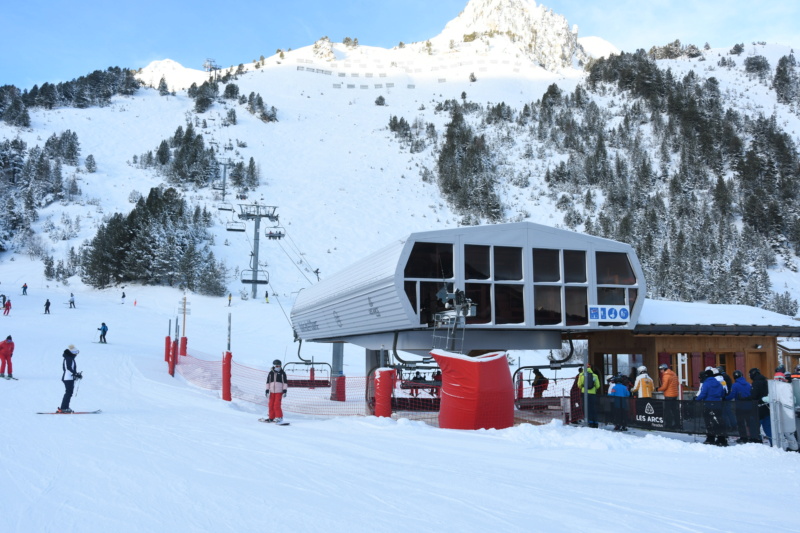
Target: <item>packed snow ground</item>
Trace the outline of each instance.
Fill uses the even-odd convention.
[[[3,489],[3,532],[269,531],[571,531],[637,529],[652,531],[796,531],[793,521],[774,518],[787,515],[800,486],[800,455],[751,444],[723,449],[651,434],[643,437],[575,427],[523,425],[505,430],[461,431],[436,429],[421,422],[357,417],[330,420],[288,415],[293,425],[281,428],[256,422],[264,409],[245,402],[223,402],[217,393],[199,389],[168,373],[163,357],[164,338],[183,293],[167,288],[126,286],[126,304],[120,304],[121,289],[95,291],[76,284],[68,287],[29,282],[28,296],[20,296],[26,273],[37,267],[22,256],[1,263],[2,291],[13,300],[11,314],[2,318],[2,336],[11,334],[15,340],[14,373],[19,381],[0,381],[0,412],[4,425],[0,470]],[[271,359],[292,353],[291,332],[278,304],[235,298],[229,309],[226,299],[189,296],[191,311],[186,327],[191,347],[218,356],[226,348],[228,312],[232,313],[232,350],[237,361],[265,368]],[[71,405],[78,410],[103,409],[100,415],[50,416],[34,414],[55,409],[62,395],[61,354],[70,343],[81,349],[76,361],[85,376]],[[346,351],[346,369],[362,370],[363,356]],[[97,344],[100,322],[109,324],[108,345]],[[77,309],[67,309],[68,292],[75,292]],[[45,298],[52,300],[52,315],[42,314]]]

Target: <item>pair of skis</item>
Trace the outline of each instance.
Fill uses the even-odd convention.
[[[49,412],[37,412],[36,414],[62,415],[83,414],[97,414],[101,413],[101,410],[97,409],[99,410],[91,411],[74,411],[69,413],[59,412],[61,411]]]
[[[266,418],[259,418],[258,421],[260,422],[267,423],[271,423],[275,424],[279,426],[287,426],[291,424],[288,422],[283,421],[278,423],[274,422],[274,420]]]

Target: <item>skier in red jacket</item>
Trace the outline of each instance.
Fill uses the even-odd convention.
[[[8,379],[13,378],[13,372],[11,359],[13,354],[15,345],[10,334],[4,341],[0,343],[0,377],[6,378],[5,373],[6,365],[8,365]]]

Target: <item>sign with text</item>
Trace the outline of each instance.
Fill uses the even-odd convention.
[[[664,404],[662,400],[654,400],[650,398],[636,399],[636,405],[635,422],[632,426],[647,429],[664,429]]]
[[[630,312],[627,306],[623,305],[588,305],[589,313],[589,321],[615,322],[626,323],[630,318]]]

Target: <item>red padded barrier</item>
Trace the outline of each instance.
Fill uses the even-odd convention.
[[[392,395],[396,381],[396,370],[386,368],[382,368],[375,371],[375,402],[374,415],[380,417],[391,417],[392,413]]]
[[[435,350],[430,353],[437,362],[442,371],[441,405],[439,415],[439,427],[453,429],[500,429],[512,427],[514,422],[514,390],[507,358],[505,352],[498,352],[475,357],[452,353],[441,350]]]

